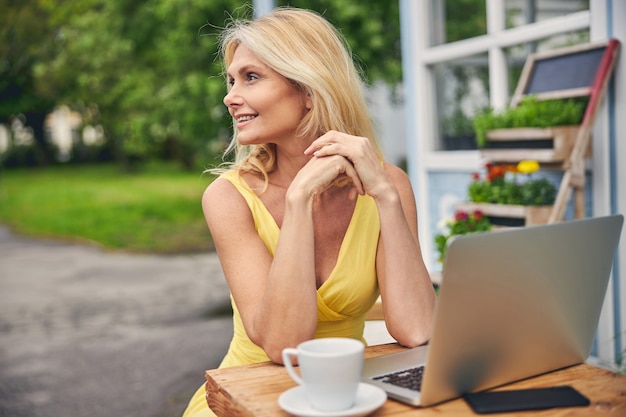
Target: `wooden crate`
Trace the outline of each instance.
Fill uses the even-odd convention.
[[[520,219],[523,226],[546,224],[552,211],[553,205],[537,206],[509,205],[499,204],[477,203],[468,202],[457,205],[455,209],[469,212],[473,212],[477,210],[481,211],[484,215],[490,218]],[[498,223],[494,223],[494,227],[498,227]]]
[[[558,126],[546,128],[515,128],[491,130],[487,132],[487,146],[481,149],[481,156],[487,160],[502,163],[516,163],[522,160],[535,160],[541,163],[562,163],[568,160],[574,146],[579,130],[579,126]],[[586,156],[590,155],[590,147],[588,147]]]

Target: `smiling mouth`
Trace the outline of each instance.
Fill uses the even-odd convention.
[[[252,120],[257,116],[243,116],[236,119],[236,122],[243,122],[247,121]]]

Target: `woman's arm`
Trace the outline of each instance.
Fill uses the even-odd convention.
[[[413,191],[407,175],[401,170],[393,165],[385,164],[385,171],[390,178],[392,187],[387,193],[381,193],[376,200],[380,215],[381,233],[377,262],[378,275],[385,320],[389,333],[401,344],[407,346],[415,346],[426,343],[430,338],[435,302],[435,294],[431,280],[422,258],[417,231],[417,214]]]
[[[312,222],[307,207],[292,205],[286,209],[275,259],[270,253],[256,231],[253,218],[247,203],[231,183],[223,179],[217,179],[206,189],[202,200],[203,210],[229,287],[242,319],[248,338],[264,349],[272,361],[281,362],[281,352],[283,347],[296,345],[301,341],[312,337],[316,328],[317,312],[315,285],[312,262],[312,227],[306,223]],[[293,224],[298,223],[300,227],[299,232]],[[298,243],[294,245],[296,233]]]
[[[344,157],[312,158],[298,173],[287,190],[280,234],[274,257],[269,252],[255,230],[254,220],[244,199],[230,182],[219,178],[206,189],[203,198],[203,209],[230,289],[241,316],[248,337],[256,344],[263,348],[271,360],[278,363],[282,363],[281,352],[284,347],[294,346],[303,341],[313,338],[317,327],[317,291],[315,273],[313,214],[313,202],[316,197],[330,187],[337,177],[352,176],[357,183],[354,168]]]

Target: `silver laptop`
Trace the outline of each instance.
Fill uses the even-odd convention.
[[[591,350],[623,222],[622,214],[605,217],[567,221],[555,224],[520,228],[458,237],[448,247],[432,337],[428,345],[393,354],[365,359],[363,381],[384,388],[389,397],[416,406],[428,406],[458,397],[465,393],[480,391],[586,361]]]

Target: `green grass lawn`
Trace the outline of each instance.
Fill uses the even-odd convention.
[[[201,195],[213,176],[199,172],[184,172],[171,165],[159,163],[146,166],[138,173],[130,174],[115,165],[66,166],[36,169],[3,170],[0,177],[0,223],[8,226],[16,233],[40,237],[93,242],[106,248],[137,252],[176,253],[205,251],[214,249],[201,209]]]

